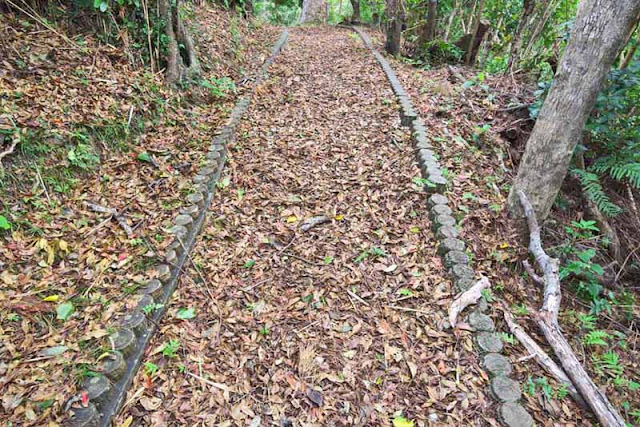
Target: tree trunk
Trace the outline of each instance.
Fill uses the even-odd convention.
[[[534,0],[524,0],[522,14],[517,27],[511,46],[507,70],[513,70],[517,65],[517,60],[523,39],[523,34],[529,20],[533,13],[535,4]]]
[[[401,0],[387,0],[387,22],[385,50],[392,55],[397,55],[400,50],[402,31],[402,19],[401,6],[402,8]]]
[[[429,0],[427,13],[426,22],[420,27],[419,32],[418,44],[420,48],[426,43],[434,39],[436,23],[438,0]]]
[[[360,0],[350,0],[352,6],[353,12],[351,18],[351,24],[355,24],[359,23],[360,19]]]
[[[563,181],[576,145],[581,139],[584,126],[613,62],[640,10],[640,0],[583,0],[579,4],[575,23],[549,93],[530,137],[509,197],[509,206],[511,213],[522,218],[522,210],[517,192],[523,191],[531,202],[540,221],[547,217]]]
[[[313,24],[321,24],[326,23],[327,19],[327,4],[325,0],[303,0],[302,9],[300,20],[300,24],[312,23]]]
[[[545,8],[541,18],[537,20],[537,24],[529,38],[527,45],[522,55],[522,59],[527,58],[535,43],[542,32],[547,22],[551,16],[555,11],[560,2],[556,0],[550,0],[546,8]]]
[[[452,26],[459,9],[458,5],[458,1],[456,0],[454,3],[453,8],[448,18],[446,29],[444,35],[443,40],[448,42]]]
[[[170,0],[158,0],[158,3],[160,15],[165,21],[165,33],[168,40],[168,44],[167,48],[168,52],[167,57],[167,64],[165,74],[166,81],[170,86],[175,84],[181,79],[180,68],[180,62],[181,60],[178,45],[174,31],[173,20],[173,15],[169,1]]]
[[[479,37],[478,31],[480,27],[483,9],[484,7],[484,0],[480,0],[477,6],[475,22],[473,30],[470,38],[465,61],[466,65],[473,65],[477,54],[477,48],[474,47],[477,45],[479,49],[480,44],[484,35],[484,33]],[[475,50],[476,54],[473,54]]]

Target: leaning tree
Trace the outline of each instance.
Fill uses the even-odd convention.
[[[640,13],[640,0],[582,0],[579,4],[575,23],[549,92],[528,142],[509,196],[509,209],[516,216],[523,216],[518,194],[524,192],[532,204],[538,218],[543,220],[548,214],[566,175],[576,145],[581,139],[585,124],[610,69]]]

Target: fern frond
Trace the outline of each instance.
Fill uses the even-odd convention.
[[[583,337],[583,343],[586,345],[596,346],[594,345],[607,346],[606,340],[612,338],[610,334],[605,331],[601,330],[595,330],[590,332]]]
[[[622,181],[623,179],[627,179],[631,185],[636,188],[640,189],[640,163],[627,163],[620,165],[612,165],[609,169],[609,175],[614,179],[618,181]]]
[[[579,180],[585,194],[588,199],[595,204],[602,213],[609,217],[613,217],[621,213],[624,210],[612,202],[602,187],[599,176],[595,173],[590,172],[580,169],[574,168],[571,171]]]

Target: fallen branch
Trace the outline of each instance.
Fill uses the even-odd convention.
[[[575,354],[560,329],[558,322],[558,316],[561,300],[561,289],[558,271],[559,263],[557,259],[548,256],[541,245],[540,229],[532,206],[523,191],[519,191],[518,195],[524,211],[530,233],[529,251],[534,257],[543,274],[544,290],[543,304],[538,316],[538,324],[549,344],[560,361],[566,373],[603,426],[626,426],[625,421],[609,401],[606,396],[593,382]]]
[[[468,306],[476,303],[482,296],[482,291],[491,286],[489,280],[485,277],[483,277],[475,283],[472,287],[463,293],[453,301],[449,310],[449,322],[452,328],[454,328],[456,324],[458,315]]]
[[[13,152],[19,141],[19,139],[18,138],[14,138],[10,146],[5,150],[1,152],[0,153],[0,168],[2,168],[2,159]]]
[[[123,229],[127,235],[130,239],[134,234],[132,229],[127,223],[125,218],[122,213],[113,208],[107,207],[100,205],[95,204],[85,201],[84,204],[91,209],[96,212],[110,214],[111,218],[115,218],[119,224]]]
[[[519,324],[517,324],[513,316],[506,307],[502,307],[504,318],[511,332],[515,337],[525,348],[529,353],[528,358],[534,358],[541,367],[556,379],[560,383],[564,384],[568,392],[581,407],[586,408],[587,404],[564,371],[555,362]]]
[[[312,228],[322,224],[331,221],[328,217],[324,215],[319,215],[321,216],[316,216],[309,218],[304,221],[300,227],[300,228],[304,233]]]

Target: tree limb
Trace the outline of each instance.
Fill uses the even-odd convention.
[[[558,322],[558,316],[561,299],[561,291],[558,271],[559,263],[557,259],[548,256],[541,245],[540,228],[533,208],[523,191],[518,191],[518,196],[526,217],[530,232],[529,250],[536,260],[537,264],[543,272],[544,290],[543,305],[538,317],[538,324],[557,357],[561,362],[566,373],[603,426],[614,426],[625,427],[625,421],[609,401],[606,396],[593,382],[575,354],[560,329]]]

